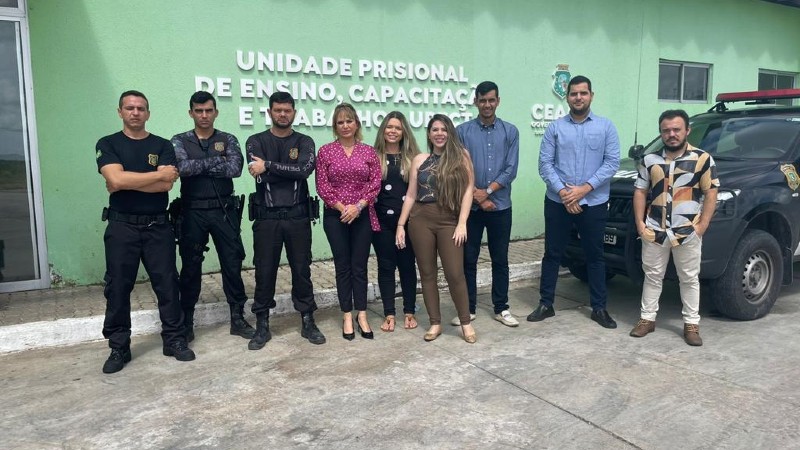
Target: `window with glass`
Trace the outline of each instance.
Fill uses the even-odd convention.
[[[763,69],[759,70],[758,81],[758,90],[787,89],[791,89],[795,87],[795,81],[797,77],[796,73],[783,72]],[[792,105],[795,100],[791,99],[779,99],[772,101],[777,104]]]
[[[658,99],[662,101],[670,101],[688,103],[708,103],[710,73],[712,65],[706,64],[661,60],[659,64],[659,78]]]
[[[0,0],[0,14],[21,17],[25,15],[23,0]]]

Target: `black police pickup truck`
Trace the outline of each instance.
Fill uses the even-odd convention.
[[[768,313],[776,300],[781,286],[792,283],[793,262],[800,259],[800,182],[797,171],[800,164],[800,106],[783,106],[774,104],[776,99],[800,98],[800,89],[779,90],[718,94],[716,105],[707,112],[690,118],[691,131],[688,139],[691,144],[713,154],[721,186],[715,214],[703,240],[700,279],[711,288],[703,291],[721,313],[734,319],[749,320],[760,318]],[[621,273],[640,283],[643,276],[641,265],[641,245],[633,220],[632,200],[637,160],[645,154],[661,151],[663,142],[658,137],[645,147],[635,146],[630,149],[627,159],[623,159],[611,185],[608,220],[605,237],[605,251],[607,279]],[[562,263],[577,278],[586,281],[585,259],[575,230]],[[747,102],[744,108],[729,109],[726,105],[732,102]],[[671,262],[666,277],[677,278]]]

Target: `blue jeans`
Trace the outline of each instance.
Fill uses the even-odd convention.
[[[467,239],[464,256],[464,270],[466,278],[470,313],[474,315],[476,311],[477,281],[477,262],[479,257],[484,229],[486,229],[488,245],[492,266],[492,299],[495,315],[508,309],[509,273],[508,253],[512,222],[512,208],[499,211],[474,210],[470,212],[467,223]]]
[[[552,307],[554,302],[555,290],[562,258],[570,239],[570,235],[573,225],[577,228],[585,255],[590,293],[590,302],[593,310],[606,309],[607,297],[605,265],[603,250],[603,242],[608,212],[608,206],[607,202],[594,206],[583,206],[583,212],[574,215],[567,212],[563,204],[545,198],[544,212],[545,220],[545,252],[541,266],[540,295],[542,304]]]

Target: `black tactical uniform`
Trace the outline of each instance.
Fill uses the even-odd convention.
[[[265,160],[266,171],[256,178],[256,191],[252,197],[252,204],[254,243],[254,258],[256,286],[252,310],[257,316],[257,336],[250,342],[249,349],[259,349],[269,340],[268,323],[269,310],[277,306],[274,297],[282,250],[285,245],[292,276],[292,300],[295,308],[302,316],[302,336],[317,344],[325,343],[325,339],[314,324],[313,313],[317,308],[314,297],[310,268],[312,235],[310,218],[308,178],[315,168],[315,145],[310,137],[294,131],[287,137],[277,137],[269,130],[251,136],[247,141],[247,153]]]
[[[201,287],[202,264],[210,234],[220,261],[223,288],[231,313],[231,334],[251,339],[255,330],[243,319],[243,308],[247,299],[241,274],[242,264],[245,254],[240,235],[240,217],[239,199],[233,196],[234,192],[233,179],[242,175],[243,159],[239,143],[235,136],[215,129],[209,139],[200,139],[194,130],[175,135],[172,139],[181,180],[181,213],[179,247],[182,263],[180,278],[181,305],[184,313],[187,339],[193,339],[194,310],[199,298]]]
[[[148,193],[135,190],[121,190],[110,194],[108,211],[103,216],[109,221],[104,235],[106,266],[104,293],[107,301],[103,332],[104,337],[109,340],[109,347],[123,352],[126,363],[130,359],[131,311],[130,294],[136,281],[140,260],[144,266],[156,295],[162,328],[161,334],[164,345],[164,354],[170,356],[178,352],[181,360],[194,359],[194,354],[186,348],[179,297],[179,285],[176,264],[174,235],[167,216],[168,192]],[[156,171],[159,165],[175,165],[175,154],[169,141],[152,134],[143,139],[130,139],[122,131],[100,139],[96,146],[96,157],[98,169],[108,164],[121,164],[125,171],[142,173]]]

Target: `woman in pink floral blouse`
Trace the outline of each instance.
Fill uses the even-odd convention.
[[[357,324],[362,338],[372,339],[374,335],[367,320],[367,262],[369,256],[372,232],[381,230],[374,206],[381,184],[381,170],[380,163],[374,148],[362,142],[361,124],[353,106],[343,102],[334,109],[334,135],[338,139],[319,148],[316,169],[316,191],[324,201],[323,226],[333,254],[339,303],[344,314],[342,332],[343,338],[353,340],[355,335],[352,314],[354,308],[357,312]]]

